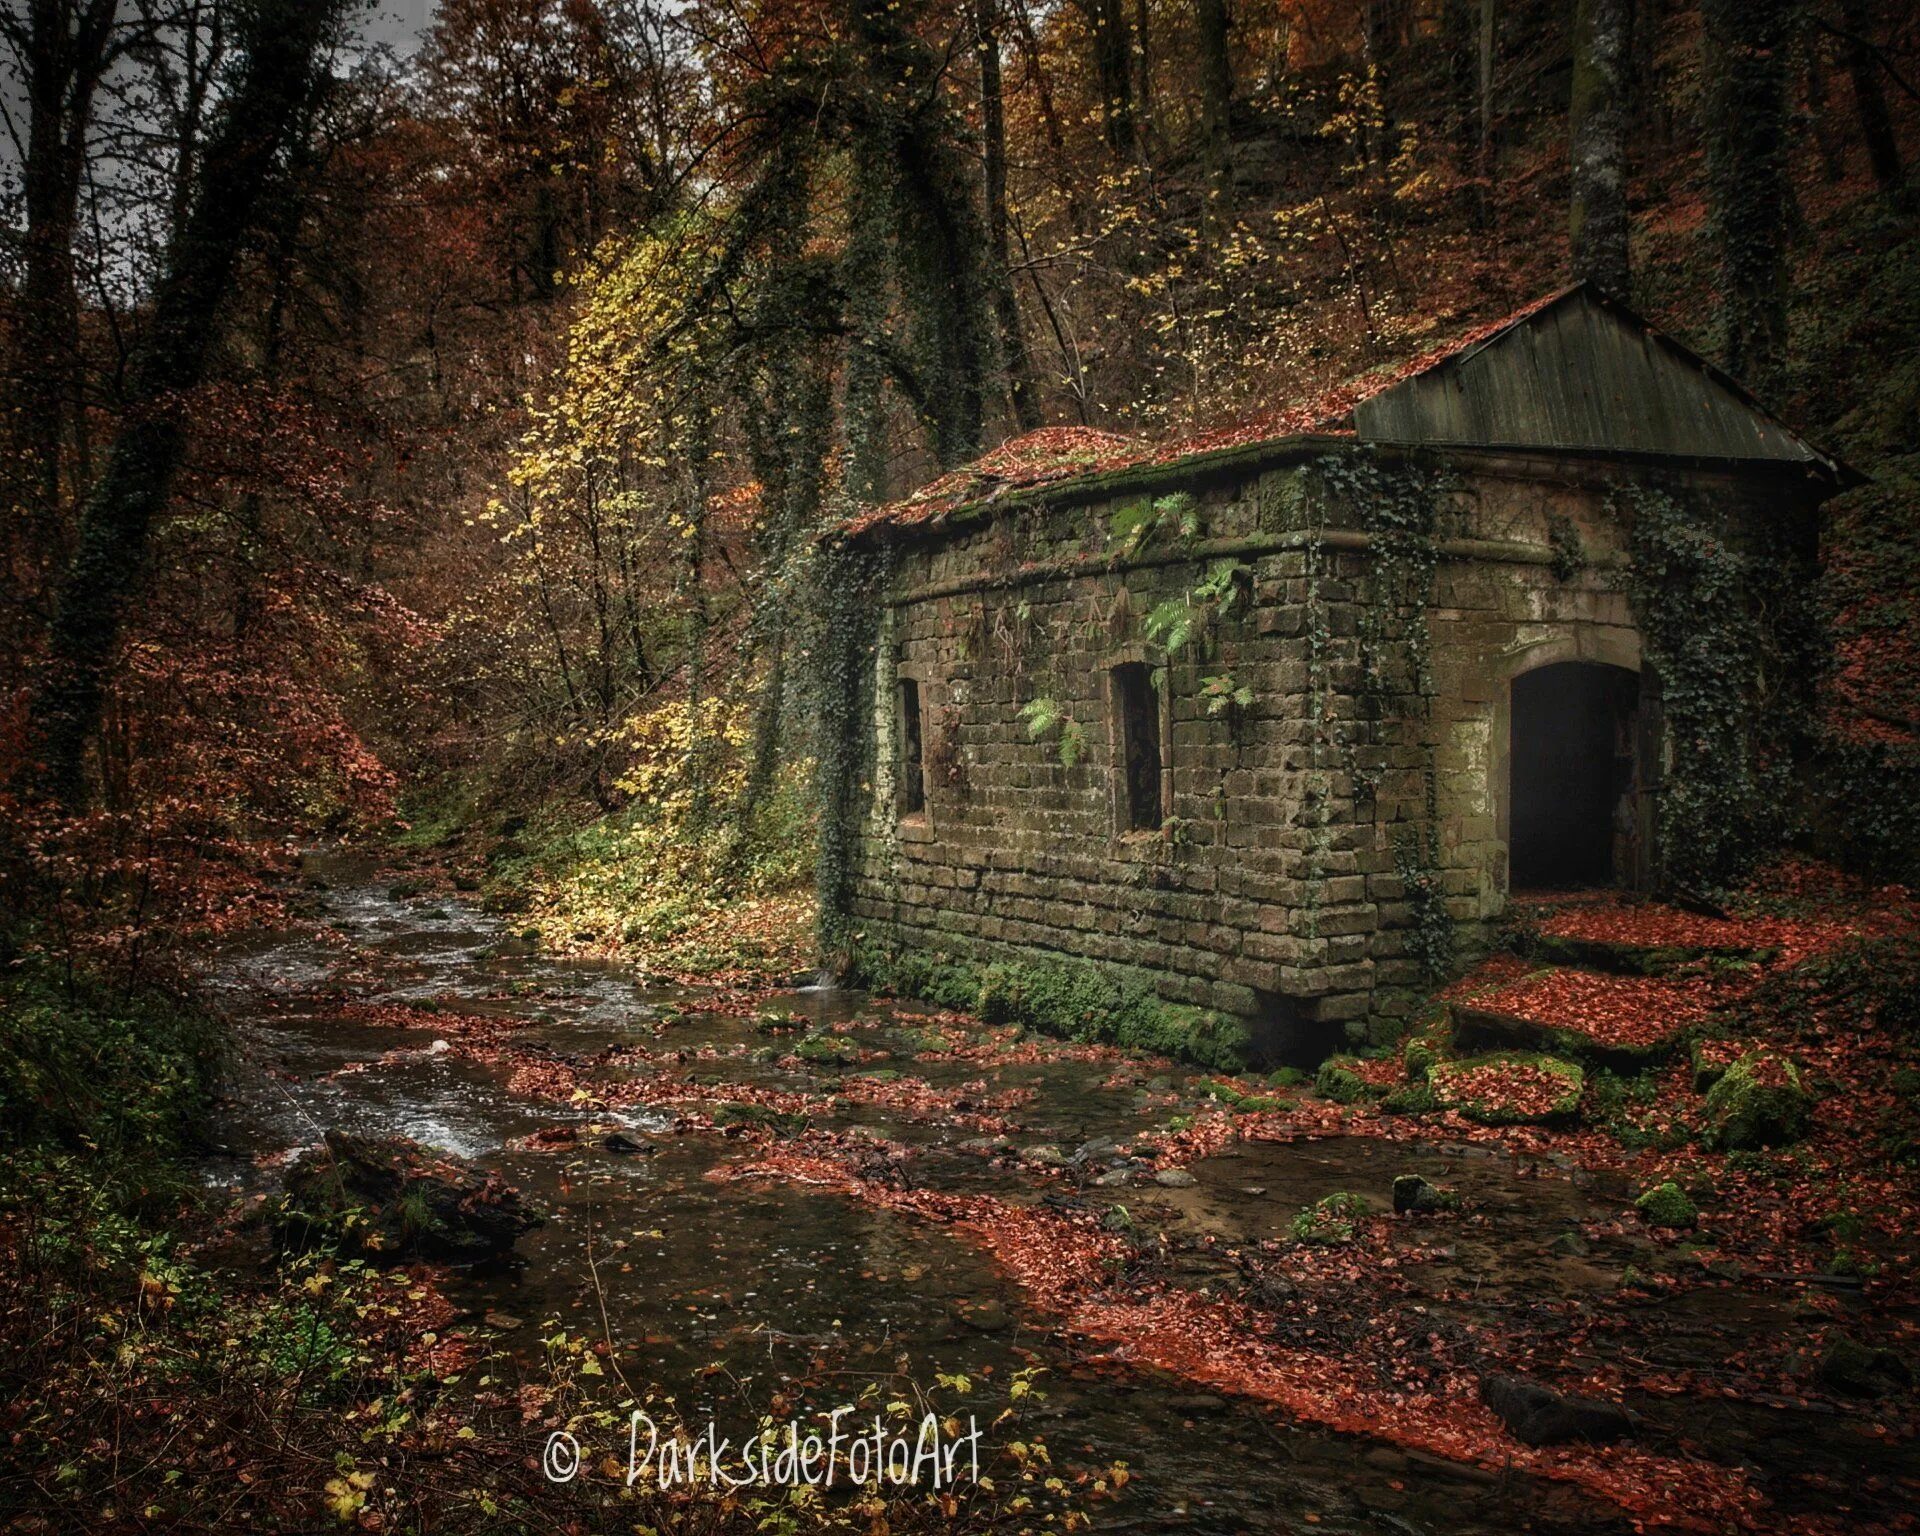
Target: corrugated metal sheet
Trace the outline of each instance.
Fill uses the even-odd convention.
[[[1839,473],[1839,466],[1792,433],[1711,365],[1582,284],[1499,332],[1362,402],[1354,409],[1359,438],[1373,442],[1647,453],[1709,459],[1791,462]]]

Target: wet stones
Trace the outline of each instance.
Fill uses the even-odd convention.
[[[1815,1368],[1815,1376],[1822,1386],[1849,1396],[1874,1398],[1912,1386],[1913,1374],[1903,1359],[1889,1350],[1867,1346],[1845,1335],[1833,1338],[1821,1354]]]
[[[602,1149],[610,1153],[624,1156],[653,1154],[658,1150],[655,1146],[623,1131],[616,1130],[607,1134],[600,1142]]]
[[[1153,1176],[1155,1184],[1162,1188],[1177,1189],[1194,1187],[1197,1182],[1196,1177],[1183,1168],[1169,1167],[1157,1170]]]
[[[1480,1401],[1500,1419],[1510,1433],[1524,1444],[1537,1447],[1581,1441],[1603,1445],[1629,1436],[1635,1431],[1634,1417],[1618,1404],[1603,1400],[1560,1393],[1539,1383],[1512,1376],[1494,1375],[1481,1378]]]
[[[323,1240],[382,1262],[428,1260],[475,1262],[507,1258],[518,1238],[544,1221],[500,1176],[452,1158],[436,1156],[405,1138],[371,1139],[329,1130],[321,1146],[308,1150],[287,1170],[285,1194],[274,1219],[278,1238],[285,1248],[303,1249]]]
[[[1394,1177],[1392,1188],[1392,1203],[1395,1214],[1435,1214],[1454,1209],[1458,1203],[1457,1196],[1416,1174],[1405,1174]]]

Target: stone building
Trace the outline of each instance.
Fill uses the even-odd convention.
[[[1584,285],[1556,294],[1401,369],[1241,430],[1164,448],[1076,428],[1030,433],[846,530],[884,569],[867,786],[850,877],[850,917],[866,944],[987,963],[1090,962],[1148,982],[1163,999],[1241,1018],[1269,1058],[1308,1055],[1411,1007],[1457,937],[1472,943],[1516,889],[1607,885],[1647,888],[1662,878],[1661,803],[1673,761],[1635,577],[1635,508],[1660,495],[1718,540],[1804,580],[1817,556],[1816,510],[1850,475],[1777,422],[1733,381]]]

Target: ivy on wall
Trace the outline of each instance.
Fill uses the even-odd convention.
[[[1816,624],[1797,559],[1758,530],[1743,544],[1730,539],[1711,508],[1654,486],[1634,485],[1613,492],[1612,505],[1628,521],[1632,557],[1626,580],[1647,663],[1660,698],[1666,759],[1658,805],[1657,846],[1663,880],[1676,887],[1710,891],[1738,879],[1759,853],[1777,845],[1789,829],[1793,747],[1806,726]]]
[[[1328,688],[1327,704],[1315,706],[1316,728],[1324,717],[1330,738],[1338,743],[1356,806],[1373,800],[1380,789],[1390,738],[1413,733],[1422,760],[1423,820],[1396,828],[1392,841],[1394,864],[1411,917],[1407,950],[1432,978],[1446,974],[1453,963],[1456,931],[1446,908],[1440,861],[1435,744],[1429,725],[1434,686],[1429,611],[1440,557],[1435,532],[1445,483],[1439,475],[1419,464],[1387,460],[1364,450],[1321,458],[1312,471],[1324,495],[1349,509],[1368,538],[1365,579],[1355,594],[1359,670],[1355,729],[1344,732],[1333,722],[1323,616],[1319,613],[1317,556],[1310,555],[1310,580],[1315,590],[1309,642],[1310,683],[1315,693]]]
[[[851,900],[863,823],[862,789],[871,770],[874,664],[884,579],[884,555],[838,541],[820,550],[811,567],[812,599],[806,608],[814,617],[810,669],[815,745],[815,786],[819,814],[816,877],[820,950],[829,966],[838,969],[852,947]]]

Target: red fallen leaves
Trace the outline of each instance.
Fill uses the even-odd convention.
[[[842,1081],[834,1096],[848,1102],[892,1109],[996,1135],[1010,1133],[1017,1124],[994,1111],[1010,1109],[1035,1097],[1033,1088],[1017,1088],[990,1095],[983,1079],[952,1089],[938,1088],[922,1079],[903,1077],[887,1080],[855,1076]]]
[[[1490,991],[1508,985],[1537,971],[1540,967],[1513,954],[1502,951],[1489,955],[1463,977],[1444,988],[1437,995],[1442,1001],[1478,1003]]]
[[[1573,1484],[1650,1525],[1701,1531],[1765,1525],[1765,1501],[1742,1469],[1615,1446],[1532,1449],[1517,1445],[1477,1398],[1476,1378],[1466,1371],[1449,1371],[1430,1389],[1393,1368],[1391,1354],[1403,1341],[1377,1336],[1370,1348],[1324,1350],[1279,1343],[1267,1332],[1267,1320],[1237,1302],[1158,1285],[1116,1298],[1107,1289],[1112,1265],[1127,1250],[1086,1211],[1060,1212],[1017,1205],[994,1197],[897,1190],[861,1177],[838,1157],[816,1151],[776,1147],[741,1165],[712,1174],[718,1178],[778,1177],[938,1222],[980,1245],[1019,1283],[1037,1307],[1058,1317],[1065,1331],[1113,1347],[1113,1358],[1270,1404],[1299,1420],[1468,1463],[1523,1471]],[[1798,1531],[1839,1528],[1801,1522]]]
[[[1832,921],[1796,920],[1766,916],[1725,920],[1652,903],[1595,903],[1567,907],[1545,918],[1539,925],[1542,932],[1552,936],[1608,944],[1653,949],[1673,948],[1741,952],[1772,951],[1785,964],[1796,964],[1841,942],[1853,930],[1850,924]]]
[[[1446,1092],[1450,1099],[1495,1107],[1514,1116],[1539,1119],[1555,1112],[1569,1094],[1566,1078],[1526,1061],[1502,1060],[1471,1066],[1446,1068]]]
[[[1620,976],[1556,966],[1474,995],[1474,1006],[1549,1027],[1571,1030],[1604,1044],[1629,1047],[1654,1046],[1707,1017],[1715,1004],[1715,987],[1705,978],[1660,978]]]
[[[534,1026],[538,1021],[528,1016],[459,1013],[397,1002],[355,1002],[343,1005],[339,1010],[343,1017],[374,1025],[411,1030],[430,1031],[446,1037],[485,1041],[501,1039],[516,1030]]]
[[[1350,435],[1353,407],[1393,385],[1433,367],[1540,311],[1565,295],[1565,289],[1542,296],[1502,316],[1481,323],[1394,366],[1350,379],[1320,394],[1222,427],[1154,443],[1082,427],[1048,427],[1013,437],[968,465],[943,475],[901,500],[843,523],[841,533],[854,537],[878,526],[905,527],[932,521],[965,506],[992,500],[1005,492],[1133,467],[1173,463],[1183,459],[1314,432]]]

